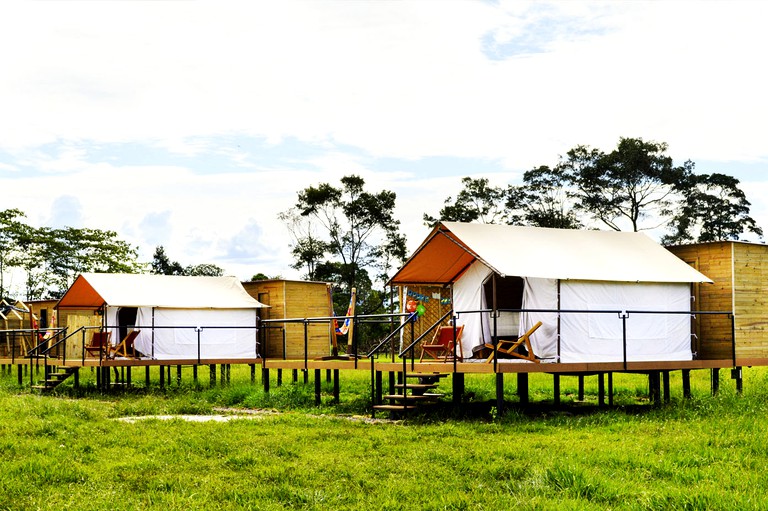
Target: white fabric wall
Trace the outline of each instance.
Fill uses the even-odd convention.
[[[561,310],[642,310],[665,311],[690,311],[690,284],[613,283],[574,281],[561,281]],[[690,315],[686,314],[667,315],[631,314],[627,320],[627,361],[691,360]],[[622,322],[617,314],[561,314],[561,362],[586,362],[623,361]]]
[[[491,270],[479,261],[475,261],[460,278],[453,284],[453,309],[457,312],[483,309],[487,307],[483,291],[483,281],[490,275]],[[464,358],[471,358],[474,349],[491,340],[488,318],[489,313],[475,313],[473,314],[460,314],[457,320],[457,325],[464,325],[461,341],[461,347]]]
[[[522,312],[521,317],[519,335],[523,335],[538,321],[542,321],[542,326],[538,328],[530,338],[534,354],[543,361],[556,362],[557,352],[557,322],[558,314],[554,312]],[[524,309],[539,309],[558,310],[557,279],[525,278],[522,307]]]
[[[197,348],[197,333],[194,329],[195,325],[203,327],[200,337],[200,358],[252,358],[256,356],[257,332],[255,328],[257,313],[256,309],[167,309],[157,308],[154,312],[154,323],[155,327],[166,326],[179,326],[188,328],[154,328],[154,359],[196,359],[198,355]],[[152,307],[139,307],[136,322],[140,327],[141,331],[135,342],[136,349],[148,357],[153,355]],[[117,325],[117,308],[109,307],[107,311],[107,320],[109,325]],[[115,344],[120,341],[118,331],[114,327],[111,340]],[[205,328],[224,326],[251,327],[249,328]]]

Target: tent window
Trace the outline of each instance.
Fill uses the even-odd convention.
[[[496,275],[496,285],[497,295],[496,299],[497,309],[521,309],[523,296],[524,282],[522,278],[513,276],[501,277]],[[485,297],[488,308],[492,308],[493,300],[493,278],[489,277],[483,284]]]

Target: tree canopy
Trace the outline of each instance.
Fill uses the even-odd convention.
[[[659,229],[666,232],[661,241],[669,244],[685,242],[737,239],[748,232],[762,237],[762,231],[749,214],[750,205],[736,178],[719,173],[707,174],[695,173],[695,164],[689,160],[677,166],[667,154],[668,144],[633,138],[621,138],[615,149],[608,153],[583,145],[572,148],[553,167],[542,165],[524,173],[522,185],[511,185],[502,193],[485,178],[463,178],[464,187],[455,200],[448,196],[440,213],[440,220],[492,222],[562,228],[606,227],[610,229],[635,231]],[[439,220],[425,214],[425,222],[431,225]]]
[[[115,231],[86,228],[66,227],[62,228],[34,227],[24,222],[25,214],[18,210],[5,210],[0,212],[0,296],[7,296],[9,292],[4,280],[6,271],[17,269],[24,273],[25,299],[59,298],[80,272],[118,272],[133,273],[142,271],[142,265],[138,263],[136,249],[120,239]]]
[[[190,276],[224,276],[224,269],[212,263],[206,263],[191,265],[184,267],[177,261],[172,261],[166,253],[163,246],[160,245],[156,247],[151,264],[151,273],[165,275]]]

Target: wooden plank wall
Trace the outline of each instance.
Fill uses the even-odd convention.
[[[694,310],[707,311],[730,311],[732,307],[732,271],[730,242],[711,244],[701,244],[673,247],[669,247],[670,251],[714,281],[714,284],[695,284],[694,294],[699,300],[691,305]],[[693,326],[698,338],[693,340],[693,349],[699,359],[726,359],[732,357],[731,338],[731,324],[728,318],[724,316],[698,315]]]
[[[332,313],[328,287],[323,283],[314,282],[286,281],[286,313],[288,318],[331,317]],[[314,323],[308,325],[307,331],[308,343],[308,355],[311,359],[329,355],[331,346],[330,327],[329,323]],[[286,326],[287,342],[287,358],[304,358],[304,324],[290,324]],[[346,337],[339,336],[339,342],[346,342]]]
[[[318,282],[293,281],[279,280],[266,280],[264,281],[244,282],[243,286],[251,296],[271,307],[260,312],[262,319],[287,319],[317,317],[330,317],[332,313],[327,283]],[[262,354],[267,358],[275,358],[300,359],[304,357],[304,323],[273,324],[273,328],[266,329]],[[313,358],[329,355],[330,350],[330,328],[328,324],[313,324],[308,326],[308,357]],[[283,329],[285,333],[285,353],[283,353]],[[345,338],[340,338],[340,342],[346,342]]]
[[[734,243],[734,261],[735,313],[736,321],[735,325],[737,342],[737,357],[754,358],[760,358],[768,356],[768,283],[768,247],[763,245],[740,243]]]
[[[733,311],[735,315],[736,357],[741,358],[768,358],[768,267],[768,247],[758,244],[731,242],[715,242],[668,248],[685,261],[695,265],[703,273],[714,281],[713,285],[703,284],[698,287],[699,302],[694,309],[712,311]],[[731,342],[731,320],[724,316],[700,316],[697,320],[700,333],[699,359],[728,359],[733,356]]]

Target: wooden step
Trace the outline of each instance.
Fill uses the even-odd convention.
[[[434,378],[438,378],[438,379],[446,377],[450,375],[449,373],[441,373],[437,372],[429,373],[421,373],[415,372],[417,373],[407,373],[406,376],[408,378],[427,378],[425,377]]]
[[[373,405],[374,410],[389,411],[413,411],[419,408],[415,406],[411,405],[408,406],[391,404],[384,404],[380,405]]]
[[[437,388],[438,385],[435,383],[408,383],[406,384],[395,384],[395,388],[402,388],[414,390],[427,390]]]
[[[391,395],[386,395],[381,398],[396,401],[417,401],[421,402],[428,401],[433,401],[438,399],[444,395],[442,394],[434,394],[412,395],[393,394]]]

